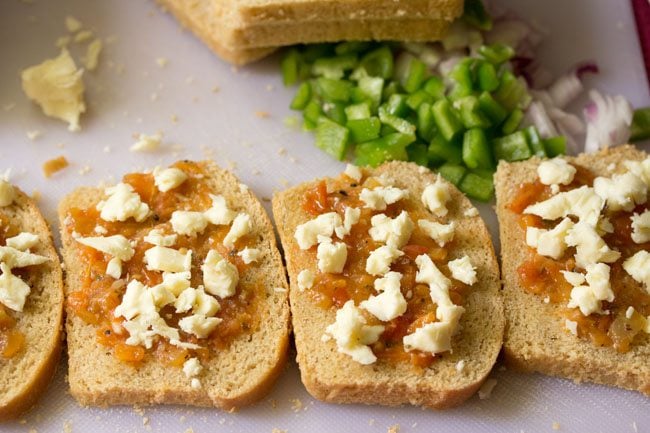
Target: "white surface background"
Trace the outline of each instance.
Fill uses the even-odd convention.
[[[211,158],[232,170],[262,198],[270,198],[274,190],[318,176],[335,175],[343,166],[312,147],[312,136],[283,126],[293,90],[282,88],[276,58],[237,71],[214,56],[188,32],[183,32],[172,18],[160,12],[152,1],[36,0],[33,5],[13,0],[0,0],[0,169],[12,168],[12,179],[27,192],[40,191],[42,210],[53,223],[57,200],[76,186],[114,180],[130,170],[170,163],[180,158]],[[553,424],[563,432],[650,432],[650,400],[640,394],[592,385],[576,385],[569,381],[497,370],[492,374],[499,382],[489,400],[473,398],[460,408],[443,412],[424,411],[413,407],[393,408],[329,405],[314,401],[303,389],[295,363],[291,363],[268,398],[234,415],[215,410],[174,407],[145,408],[143,413],[130,407],[107,409],[80,409],[67,393],[64,364],[39,405],[21,421],[0,426],[0,432],[24,432],[35,429],[41,432],[94,432],[183,431],[271,432],[273,428],[297,432],[382,432],[399,423],[402,432],[456,431],[489,432],[553,432]],[[598,60],[602,72],[589,83],[608,92],[624,94],[636,106],[650,105],[650,98],[629,3],[624,0],[523,1],[505,0],[499,1],[545,27],[550,32],[540,52],[545,64],[558,74],[580,60]],[[86,74],[88,112],[82,118],[83,132],[70,134],[63,123],[45,118],[37,107],[27,101],[20,89],[19,70],[56,55],[55,40],[66,32],[62,21],[69,13],[103,38],[115,37],[115,42],[105,45],[98,70]],[[128,153],[135,132],[152,133],[159,130],[164,133],[164,148],[152,155]],[[44,161],[64,154],[73,165],[47,181],[39,168]],[[480,208],[493,233],[497,233],[494,215],[487,205]],[[27,140],[26,131],[40,130],[44,135],[35,141]],[[164,69],[156,64],[159,56],[170,60]],[[257,118],[255,111],[268,111],[271,118]],[[82,50],[72,51],[78,60]]]

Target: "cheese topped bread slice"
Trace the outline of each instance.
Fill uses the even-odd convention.
[[[435,408],[453,407],[468,399],[483,383],[495,362],[501,346],[504,320],[500,295],[499,270],[489,234],[476,209],[454,186],[427,170],[407,162],[391,162],[374,169],[349,166],[340,177],[315,180],[276,194],[273,200],[273,212],[284,250],[290,281],[290,296],[297,357],[303,383],[314,397],[330,402],[396,405],[407,403]]]
[[[64,259],[67,267],[66,283],[69,380],[72,395],[84,405],[139,404],[182,404],[232,409],[248,404],[262,397],[277,378],[285,362],[289,335],[289,311],[286,279],[270,221],[255,196],[229,172],[217,168],[214,163],[182,161],[168,168],[156,168],[153,172],[127,174],[120,183],[105,189],[81,188],[65,198],[59,208]]]
[[[500,162],[496,176],[497,211],[500,227],[504,297],[507,324],[504,342],[505,360],[515,368],[569,378],[579,382],[586,381],[617,386],[650,394],[650,213],[647,200],[650,187],[650,156],[628,145],[579,156],[511,163]]]
[[[54,374],[59,360],[62,344],[63,297],[63,285],[61,265],[54,247],[50,230],[34,201],[17,188],[5,180],[0,180],[0,401],[0,420],[15,419],[34,404],[44,391]]]

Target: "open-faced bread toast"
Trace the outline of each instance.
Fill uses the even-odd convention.
[[[69,380],[72,395],[82,404],[95,405],[130,404],[180,404],[237,408],[259,399],[268,391],[283,368],[289,340],[289,310],[286,278],[270,220],[254,195],[231,174],[212,163],[182,161],[169,168],[126,175],[121,183],[107,189],[81,188],[65,198],[59,206],[64,259],[68,270],[66,279]]]
[[[284,250],[290,281],[290,299],[298,362],[303,383],[314,397],[330,402],[396,405],[407,403],[435,408],[446,408],[460,404],[474,393],[487,377],[501,348],[504,319],[499,291],[499,271],[490,236],[478,212],[464,195],[444,179],[412,163],[391,162],[374,169],[361,169],[350,166],[338,179],[325,178],[306,183],[276,194],[273,200],[273,212]]]
[[[0,420],[15,418],[33,405],[43,392],[54,374],[59,360],[62,344],[63,296],[63,283],[61,265],[54,247],[50,230],[34,201],[17,188],[4,181],[0,181],[0,265],[2,273],[0,277]]]
[[[596,153],[545,161],[538,159],[514,163],[500,162],[495,179],[498,217],[500,228],[504,301],[507,321],[504,343],[505,359],[512,366],[526,372],[538,372],[572,379],[577,382],[588,381],[650,393],[650,339],[647,317],[650,313],[650,295],[648,291],[650,215],[646,201],[650,170],[650,161],[647,154],[631,146],[621,146]],[[638,263],[628,261],[637,254]]]

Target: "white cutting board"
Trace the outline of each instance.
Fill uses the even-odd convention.
[[[29,193],[36,189],[43,195],[40,203],[45,214],[53,223],[57,201],[76,186],[118,179],[127,171],[170,163],[180,158],[211,158],[230,168],[262,198],[269,199],[274,191],[317,176],[334,175],[344,167],[313,147],[311,135],[288,129],[283,123],[293,91],[282,88],[276,57],[239,71],[215,57],[187,31],[182,31],[172,18],[160,12],[152,1],[137,0],[36,0],[31,4],[14,0],[0,0],[0,169],[12,168],[12,179]],[[522,375],[498,369],[491,375],[499,381],[489,400],[474,398],[458,409],[436,412],[411,407],[391,408],[328,405],[313,400],[302,387],[295,363],[289,365],[271,394],[258,404],[233,415],[216,410],[178,407],[91,409],[80,409],[68,394],[63,362],[57,376],[38,406],[20,421],[0,426],[2,432],[121,432],[158,431],[183,432],[190,428],[195,432],[270,432],[275,428],[292,432],[383,432],[397,424],[403,432],[521,432],[554,432],[553,426],[565,432],[650,432],[650,400],[636,393],[533,375]],[[588,82],[605,91],[622,94],[637,106],[650,105],[650,98],[629,3],[623,0],[537,1],[496,0],[543,26],[550,32],[540,52],[545,65],[558,74],[581,60],[597,59],[602,73]],[[63,18],[71,14],[104,38],[116,37],[113,43],[107,44],[97,71],[86,74],[88,111],[82,118],[83,132],[70,134],[63,123],[45,118],[37,107],[28,102],[20,90],[19,70],[58,54],[53,42],[64,33]],[[164,134],[165,149],[150,155],[128,153],[133,133],[152,133],[160,129]],[[64,154],[73,166],[46,181],[40,167],[43,161]],[[480,208],[492,232],[496,234],[495,216],[488,205]],[[26,131],[40,130],[44,135],[33,142],[26,138]],[[166,58],[170,63],[161,69],[155,59]],[[271,113],[269,118],[256,117],[257,110]],[[175,145],[183,148],[174,154]]]

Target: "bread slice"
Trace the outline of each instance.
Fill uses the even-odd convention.
[[[527,256],[528,247],[525,242],[525,231],[518,225],[519,215],[506,208],[517,193],[518,184],[535,181],[540,160],[536,158],[524,162],[510,163],[500,162],[495,178],[496,190],[497,212],[500,228],[504,303],[507,322],[504,341],[505,360],[512,367],[524,372],[537,372],[571,379],[577,382],[592,382],[620,387],[650,394],[650,335],[637,335],[630,351],[626,353],[619,353],[611,347],[597,347],[588,339],[579,339],[566,330],[564,319],[558,316],[559,304],[544,303],[540,297],[524,291],[520,284],[517,269]],[[583,154],[576,157],[566,157],[567,161],[589,168],[597,175],[606,176],[623,170],[623,160],[642,160],[648,155],[632,146],[627,145],[601,151],[593,154]]]
[[[221,194],[232,211],[249,213],[253,228],[248,237],[251,247],[261,250],[261,257],[239,274],[238,294],[243,284],[254,288],[255,315],[258,319],[258,325],[237,335],[225,348],[218,350],[210,349],[209,360],[202,360],[201,387],[195,390],[181,368],[165,366],[154,355],[148,356],[136,368],[115,358],[110,349],[97,343],[97,327],[86,323],[68,307],[66,325],[68,338],[69,380],[71,393],[82,405],[153,404],[181,404],[199,406],[214,406],[229,410],[250,404],[263,397],[270,389],[285,365],[290,333],[287,281],[270,220],[257,198],[228,171],[220,169],[211,161],[197,163],[205,175],[200,182],[213,194]],[[67,268],[65,289],[68,296],[82,287],[83,268],[79,261],[81,245],[74,240],[65,222],[73,208],[89,209],[95,207],[104,194],[103,190],[96,188],[80,188],[63,199],[59,206],[63,247],[62,252]],[[192,287],[197,287],[194,276],[204,258],[195,253],[192,266]],[[195,195],[186,195],[195,203]]]
[[[457,0],[242,0],[212,0],[214,6],[217,11],[227,17],[229,22],[240,27],[245,27],[266,24],[284,24],[292,22],[346,21],[359,19],[388,20],[398,18],[422,18],[452,21],[461,15],[463,11],[463,1]]]
[[[181,24],[183,26],[188,28],[212,50],[217,55],[224,60],[235,65],[242,65],[254,62],[263,58],[275,51],[275,47],[252,48],[248,49],[244,48],[233,48],[224,44],[218,35],[221,24],[214,13],[208,0],[158,0],[158,2],[171,12]]]
[[[294,21],[248,27],[238,25],[226,15],[222,15],[211,10],[211,0],[158,0],[169,9],[183,25],[189,28],[221,58],[231,63],[240,65],[253,62],[266,56],[280,46],[302,43],[336,42],[343,40],[390,40],[413,41],[432,41],[442,38],[450,25],[450,21],[429,18],[366,19],[308,22]]]
[[[38,236],[39,242],[29,250],[33,253],[47,257],[48,261],[42,264],[20,269],[20,276],[31,286],[31,292],[28,296],[22,313],[11,314],[17,319],[16,329],[25,336],[24,347],[15,356],[5,359],[0,357],[0,420],[14,419],[33,406],[46,388],[54,374],[59,360],[62,346],[63,294],[63,285],[61,265],[53,243],[52,236],[47,223],[39,211],[35,202],[20,190],[14,187],[16,195],[13,203],[0,209],[0,218],[2,222],[3,238],[7,233],[7,220],[15,233],[29,232]]]
[[[220,39],[225,46],[241,49],[250,49],[258,47],[283,46],[304,43],[336,42],[344,40],[391,40],[425,42],[438,40],[444,37],[451,22],[441,19],[419,18],[398,18],[394,19],[363,19],[336,21],[298,22],[291,22],[276,24],[260,25],[252,27],[233,27],[228,20],[222,20],[221,33]]]
[[[300,250],[294,236],[297,226],[314,218],[303,209],[303,197],[319,183],[319,179],[292,188],[276,194],[273,199],[273,213],[283,246],[290,282],[290,299],[297,356],[303,384],[314,397],[328,402],[397,405],[407,403],[434,408],[448,408],[462,403],[478,389],[486,378],[495,362],[501,347],[504,324],[500,287],[499,270],[490,237],[484,223],[468,199],[452,185],[445,182],[452,197],[447,204],[449,220],[457,221],[458,227],[449,255],[450,259],[467,254],[478,273],[479,279],[466,293],[463,305],[466,310],[461,317],[459,331],[453,338],[451,352],[438,357],[428,368],[417,369],[408,362],[391,363],[380,359],[372,365],[361,365],[338,351],[335,341],[321,342],[326,327],[335,321],[336,308],[324,309],[316,304],[309,289],[301,291],[298,286],[298,274],[306,268],[318,275],[315,256],[312,252]],[[420,198],[425,187],[436,181],[436,176],[412,163],[391,162],[374,169],[365,169],[368,176],[386,175],[395,180],[395,187],[409,190],[409,197],[404,199],[409,209],[426,212]]]

